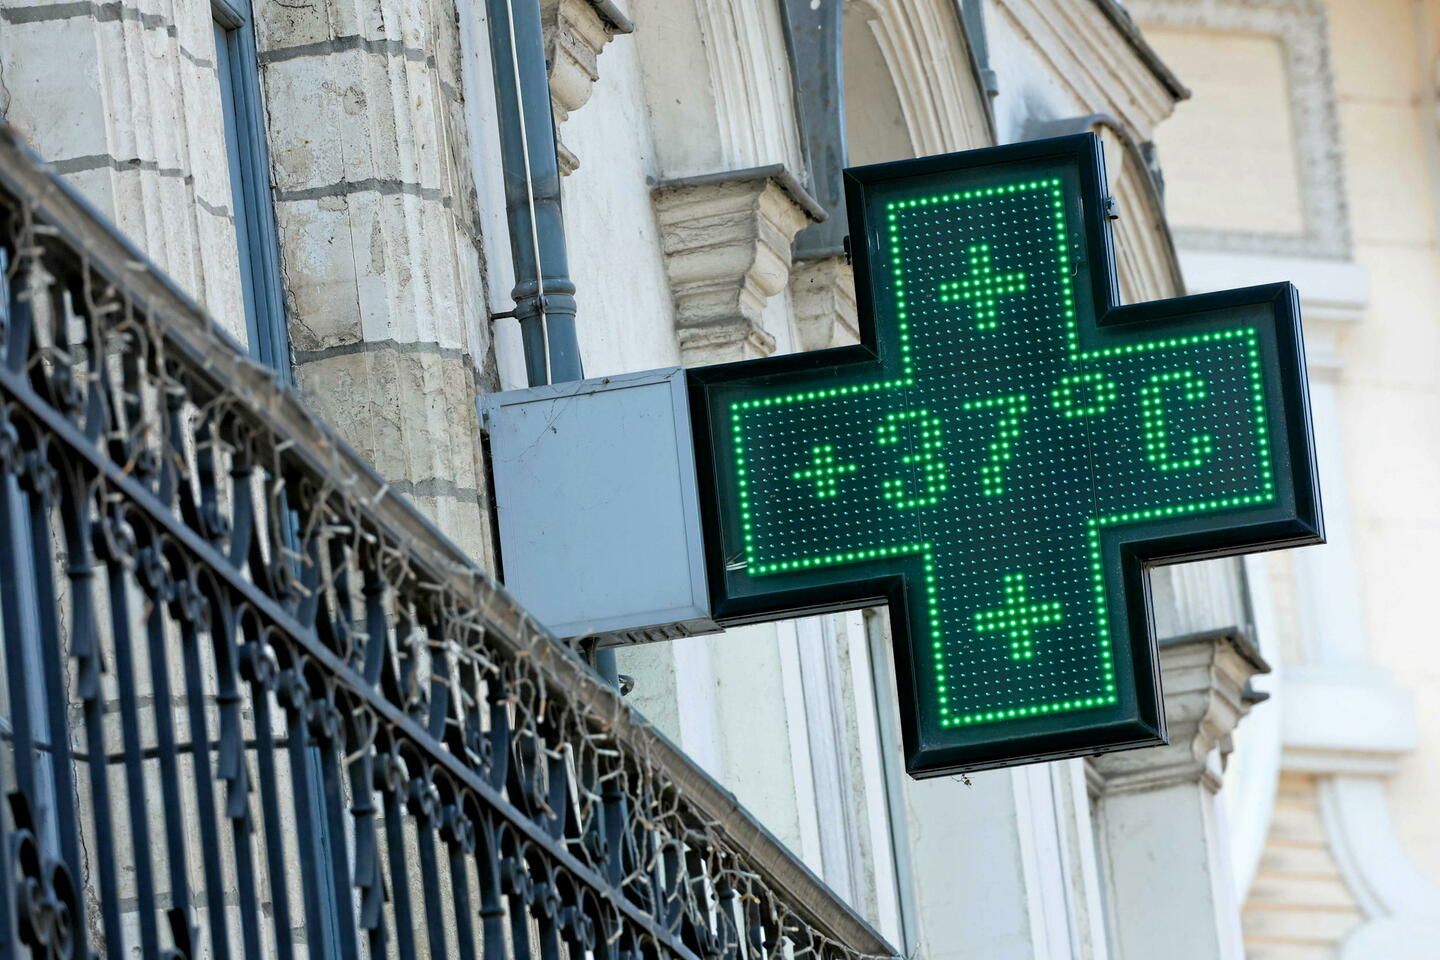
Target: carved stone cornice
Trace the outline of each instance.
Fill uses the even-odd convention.
[[[1160,641],[1160,662],[1165,694],[1165,707],[1170,742],[1166,746],[1111,754],[1095,758],[1093,764],[1104,780],[1104,795],[1151,790],[1182,783],[1201,783],[1213,792],[1220,788],[1225,758],[1232,750],[1231,733],[1252,704],[1248,684],[1251,678],[1270,669],[1253,645],[1237,628],[1202,633]]]
[[[797,332],[797,347],[801,350],[814,350],[857,343],[859,339],[858,315],[853,270],[843,257],[826,257],[802,261],[794,267],[790,281],[790,291]]]
[[[769,355],[776,348],[774,333],[764,328],[763,313],[767,300],[784,289],[790,278],[793,238],[806,224],[824,219],[824,212],[783,166],[774,165],[670,181],[656,186],[653,196],[671,290],[675,301],[677,334],[685,364],[714,363]]]

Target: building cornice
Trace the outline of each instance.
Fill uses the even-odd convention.
[[[1039,55],[1039,63],[1028,63],[1013,79],[1007,71],[1012,66],[998,60],[994,66],[1000,71],[999,98],[1018,97],[1016,109],[1029,116],[1083,113],[1108,114],[1116,117],[1138,143],[1151,139],[1155,127],[1172,113],[1175,104],[1189,93],[1168,70],[1155,72],[1163,66],[1155,54],[1138,36],[1132,23],[1127,30],[1101,2],[1048,4],[1037,0],[996,0],[995,9],[1008,23],[1008,30]],[[1022,76],[1038,67],[1047,76],[1045,85],[1030,85]],[[1062,106],[1055,98],[1060,91],[1069,103]],[[997,113],[1005,113],[997,99]],[[1017,79],[1022,88],[1011,90]]]
[[[1112,23],[1132,49],[1140,61],[1177,101],[1187,99],[1191,96],[1191,92],[1161,58],[1145,39],[1139,27],[1118,0],[1092,0],[1096,7]]]

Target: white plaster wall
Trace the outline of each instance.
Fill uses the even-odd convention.
[[[906,809],[910,825],[911,853],[918,884],[917,894],[926,956],[932,960],[965,960],[982,956],[990,960],[1023,960],[1038,956],[1026,890],[1025,864],[1017,841],[1022,828],[1011,771],[990,771],[969,775],[969,786],[957,777],[910,784],[906,790]]]
[[[673,85],[674,71],[682,68],[703,82],[709,74],[695,71],[699,27],[688,2],[680,8],[633,3],[637,34],[617,37],[606,46],[590,101],[565,122],[562,136],[581,164],[563,183],[571,268],[578,290],[578,328],[588,377],[666,366],[679,362],[674,313],[651,198],[654,183],[677,174],[720,171],[724,153],[707,82]],[[815,797],[810,750],[834,749],[832,743],[814,742],[807,720],[794,624],[774,623],[734,629],[722,634],[618,651],[619,668],[637,680],[630,702],[730,789],[766,826],[822,876],[821,814],[837,797]],[[856,905],[897,933],[892,878],[862,865],[865,889],[853,892]],[[795,349],[794,321],[787,291],[768,301],[762,319],[781,353]],[[496,340],[501,371],[519,370],[518,340],[503,334]],[[782,125],[773,118],[756,124],[783,143]],[[765,160],[764,136],[753,151],[736,162]],[[502,302],[510,279],[491,277]],[[659,97],[655,83],[670,83],[674,97]],[[775,112],[777,103],[761,101],[757,108]],[[880,902],[893,904],[885,917],[878,912]],[[692,98],[710,105],[696,114]],[[883,806],[883,794],[870,799]]]
[[[715,93],[706,80],[708,73],[703,31],[696,10],[697,0],[634,0],[632,6],[639,25],[632,42],[639,47],[647,90],[652,94],[646,106],[653,131],[674,131],[677,135],[656,137],[656,168],[667,179],[722,170],[725,164],[724,147],[717,127],[719,106]]]
[[[580,167],[563,181],[563,196],[572,275],[578,288],[577,323],[587,376],[601,376],[677,364],[680,357],[674,335],[674,314],[649,190],[659,171],[643,90],[639,37],[620,36],[607,45],[601,57],[600,74],[589,102],[564,123],[564,140],[580,160]],[[642,19],[637,30],[642,34],[650,28]]]

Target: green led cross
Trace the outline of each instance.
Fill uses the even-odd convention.
[[[979,724],[1111,705],[1117,694],[1100,536],[1106,527],[1264,503],[1275,496],[1255,325],[1234,323],[1179,336],[1086,350],[1080,342],[1064,182],[1048,178],[894,201],[886,206],[886,246],[898,361],[896,376],[736,399],[729,409],[747,575],[756,578],[911,554],[922,557],[932,679],[941,726]],[[1045,625],[1043,633],[1020,638],[987,614],[1003,575],[1006,589],[1035,592],[1046,600],[1025,630]],[[972,303],[995,324],[971,324],[959,303]],[[968,264],[971,288],[954,290],[957,264]],[[836,486],[837,462],[843,462],[847,483]],[[825,499],[798,496],[804,484]]]
[[[1061,604],[1056,602],[1040,603],[1029,603],[1024,574],[1016,573],[1003,577],[1004,599],[1000,608],[978,611],[975,615],[975,630],[980,633],[1000,632],[1009,638],[1011,658],[1028,659],[1034,657],[1033,640],[1035,628],[1058,623],[1062,620]]]
[[[1025,290],[1025,273],[995,275],[990,245],[982,242],[968,247],[968,275],[965,279],[943,282],[939,286],[939,302],[946,303],[956,300],[970,301],[974,306],[978,329],[992,329],[998,324],[997,302],[1001,295],[1018,293]]]
[[[1142,592],[1128,582],[1122,545],[1139,543],[1138,562],[1235,551],[1248,545],[1312,542],[1318,537],[1318,500],[1295,486],[1309,451],[1288,430],[1291,415],[1304,419],[1303,393],[1291,394],[1299,352],[1291,288],[1278,286],[1115,311],[1108,320],[1108,251],[1092,244],[1103,226],[1099,187],[1081,209],[1082,174],[1059,160],[1005,176],[1002,162],[961,164],[948,180],[931,165],[912,182],[877,166],[874,192],[852,201],[852,234],[866,236],[858,287],[874,321],[874,350],[754,361],[692,372],[714,458],[713,513],[720,535],[717,618],[741,620],[877,600],[885,583],[904,583],[896,629],[910,753],[938,750],[932,771],[965,764],[951,751],[1072,726],[1132,723],[1148,708],[1152,726],[1115,744],[1159,736]],[[1311,497],[1308,515],[1297,513],[1301,493]],[[1073,740],[1051,754],[1076,753]]]
[[[834,455],[835,447],[830,444],[819,444],[812,448],[812,467],[808,469],[798,470],[793,475],[796,480],[811,480],[814,484],[816,496],[822,498],[835,496],[838,491],[838,476],[845,474],[852,473],[858,468],[853,464],[838,464]]]

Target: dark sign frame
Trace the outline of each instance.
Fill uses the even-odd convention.
[[[714,618],[724,624],[740,624],[883,604],[888,605],[908,773],[917,778],[1165,743],[1166,733],[1148,581],[1144,573],[1150,566],[1324,542],[1323,521],[1312,434],[1298,298],[1293,285],[1282,283],[1126,306],[1119,305],[1101,144],[1094,134],[1087,134],[851,169],[845,172],[861,342],[857,345],[694,369],[688,375],[710,593]],[[880,217],[871,215],[885,191],[915,179],[988,167],[1024,169],[1031,164],[1066,167],[1077,183],[1095,322],[1079,321],[1079,341],[1088,348],[1130,338],[1163,336],[1222,310],[1254,310],[1266,353],[1263,371],[1268,422],[1284,426],[1272,431],[1276,493],[1274,502],[1224,512],[1222,525],[1213,514],[1109,526],[1100,534],[1107,576],[1119,576],[1130,652],[1125,664],[1132,682],[1122,686],[1116,707],[1014,721],[980,739],[926,737],[918,720],[916,646],[906,594],[920,579],[919,560],[913,556],[892,557],[821,570],[796,570],[753,579],[737,573],[731,560],[740,552],[734,520],[720,507],[725,496],[724,405],[740,390],[785,390],[822,378],[827,370],[882,375],[896,357],[876,325],[875,269],[882,267]]]

